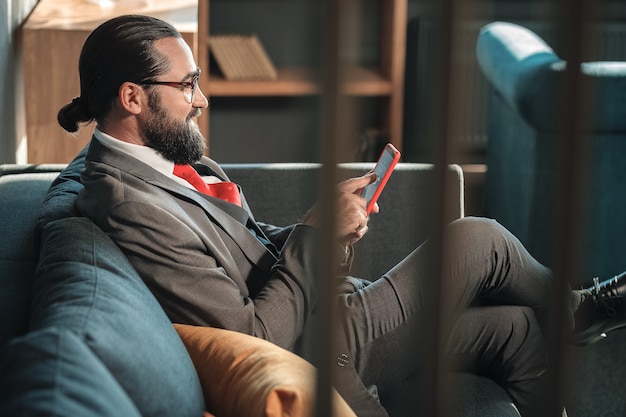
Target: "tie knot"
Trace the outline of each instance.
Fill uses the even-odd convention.
[[[191,178],[197,175],[198,175],[194,168],[191,165],[187,164],[183,165],[177,164],[175,164],[173,173],[177,176],[186,179]]]
[[[193,186],[197,190],[205,194],[216,197],[234,204],[241,206],[241,201],[239,191],[236,185],[231,182],[221,182],[213,184],[207,184],[191,165],[183,165],[175,164],[173,174],[185,180]]]

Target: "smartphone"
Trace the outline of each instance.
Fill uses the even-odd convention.
[[[366,214],[369,215],[373,207],[380,195],[400,157],[400,152],[390,143],[388,143],[383,150],[373,170],[377,177],[375,181],[364,188],[361,194],[366,200]]]

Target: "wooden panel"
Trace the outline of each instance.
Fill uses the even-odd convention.
[[[43,163],[48,162],[61,163],[68,162],[90,139],[93,127],[81,129],[80,135],[74,137],[60,127],[57,122],[56,117],[59,109],[79,95],[78,66],[78,59],[82,45],[90,31],[47,30],[24,31],[24,79],[29,163]]]
[[[28,163],[67,163],[88,143],[94,128],[93,124],[83,127],[77,135],[71,135],[60,127],[57,122],[57,114],[59,109],[80,94],[78,70],[78,61],[82,45],[91,31],[101,23],[117,15],[133,12],[151,15],[170,21],[181,33],[197,58],[196,0],[177,1],[175,5],[163,0],[142,1],[110,2],[111,6],[104,7],[81,0],[41,0],[23,27],[25,109],[27,129],[28,155]],[[194,7],[193,22],[186,21],[188,15],[183,18],[177,15],[179,7]]]

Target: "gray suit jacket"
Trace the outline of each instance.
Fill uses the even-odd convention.
[[[292,350],[315,306],[315,277],[317,241],[315,228],[301,224],[283,228],[256,222],[242,194],[242,208],[195,191],[181,185],[133,157],[106,147],[93,138],[87,154],[82,178],[85,188],[78,196],[77,207],[81,213],[90,218],[118,244],[160,302],[172,321],[225,328],[257,336]],[[210,169],[227,181],[227,176],[216,162],[204,157],[198,170]],[[272,244],[261,243],[266,237]]]

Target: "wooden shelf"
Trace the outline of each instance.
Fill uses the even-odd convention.
[[[210,96],[287,96],[314,95],[319,93],[319,85],[315,80],[314,71],[304,68],[277,68],[278,79],[274,81],[227,81],[220,74],[214,73],[210,74],[207,84],[207,91]]]
[[[277,68],[278,79],[273,81],[227,81],[219,74],[211,72],[207,86],[207,93],[211,96],[243,97],[248,96],[290,96],[315,95],[321,93],[321,89],[315,70],[304,68]],[[356,67],[349,69],[346,73],[343,92],[348,95],[357,96],[381,96],[390,95],[392,91],[391,82],[383,77],[377,69]]]

